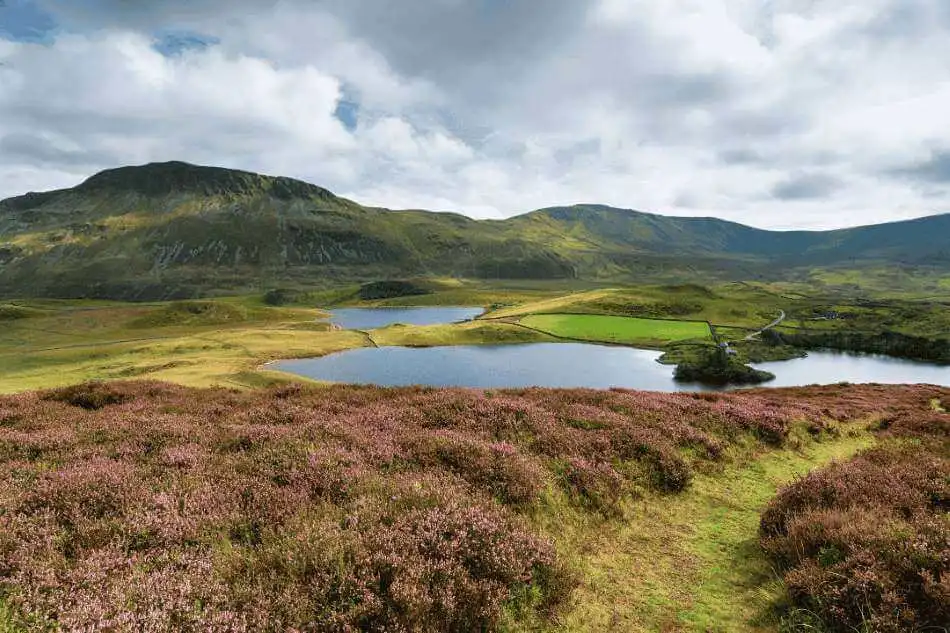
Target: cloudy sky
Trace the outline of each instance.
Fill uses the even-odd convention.
[[[477,217],[500,217],[555,204],[594,202],[667,214],[716,216],[764,227],[819,229],[950,212],[950,2],[942,0],[372,0],[0,0],[0,197],[73,185],[102,168],[173,159],[298,177],[370,205],[459,211]]]

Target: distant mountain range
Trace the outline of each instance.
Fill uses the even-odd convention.
[[[389,210],[362,206],[319,187],[298,180],[174,162],[107,170],[70,189],[30,194],[0,201],[0,295],[151,299],[196,296],[214,291],[242,291],[286,285],[321,286],[332,282],[427,276],[496,279],[579,279],[625,281],[781,279],[805,268],[911,267],[950,274],[950,215],[833,231],[766,231],[719,219],[670,217],[597,205],[547,208],[504,220],[474,220],[458,214]]]

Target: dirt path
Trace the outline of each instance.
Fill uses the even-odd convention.
[[[786,318],[786,314],[784,311],[780,311],[780,316],[775,320],[763,328],[745,337],[743,340],[748,341],[752,340],[756,337],[760,335],[764,332],[769,330],[777,326],[783,322]]]

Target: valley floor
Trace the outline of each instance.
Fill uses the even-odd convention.
[[[70,384],[86,380],[153,378],[194,386],[257,387],[287,380],[287,376],[262,369],[267,362],[278,359],[318,356],[351,348],[378,345],[421,346],[573,340],[605,342],[665,350],[664,362],[677,363],[715,341],[730,341],[743,361],[778,360],[802,355],[802,348],[762,343],[762,335],[747,339],[782,314],[788,315],[773,331],[806,346],[810,340],[825,345],[863,345],[871,351],[891,345],[896,353],[950,355],[950,309],[938,302],[901,300],[855,302],[844,297],[808,297],[789,288],[735,283],[711,288],[693,285],[579,289],[572,292],[553,286],[504,287],[479,284],[443,283],[427,294],[360,301],[357,288],[297,294],[291,305],[267,306],[262,296],[145,304],[41,300],[0,302],[0,393]],[[313,307],[341,305],[384,306],[425,305],[483,305],[489,312],[480,320],[465,324],[422,327],[389,327],[371,332],[341,331],[330,327],[325,313]]]

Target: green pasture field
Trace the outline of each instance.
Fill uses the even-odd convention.
[[[524,317],[519,321],[521,325],[560,337],[584,340],[629,344],[662,344],[670,342],[690,340],[712,340],[710,329],[706,322],[696,321],[682,321],[599,315],[551,314],[538,314]]]

